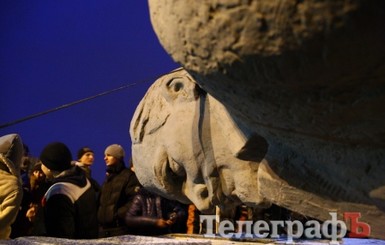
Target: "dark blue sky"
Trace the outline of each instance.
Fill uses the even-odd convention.
[[[93,0],[37,1],[1,0],[0,5],[0,76],[1,86],[0,125],[51,109],[128,84],[140,83],[129,88],[13,125],[1,128],[0,135],[11,133],[18,133],[29,147],[32,155],[38,156],[45,145],[54,141],[60,141],[68,145],[75,159],[78,148],[86,145],[94,149],[96,159],[93,169],[93,175],[99,182],[103,182],[105,165],[103,159],[103,152],[106,146],[115,143],[121,144],[126,150],[127,160],[131,153],[131,143],[128,131],[130,121],[137,105],[155,78],[178,67],[161,46],[151,26],[147,1],[143,0]]]

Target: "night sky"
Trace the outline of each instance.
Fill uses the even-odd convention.
[[[70,148],[75,160],[77,150],[83,146],[88,146],[95,150],[95,161],[92,172],[93,177],[101,183],[105,176],[104,149],[109,145],[115,143],[121,144],[126,149],[126,164],[131,154],[131,142],[129,136],[129,125],[133,114],[138,104],[150,85],[160,76],[178,67],[160,44],[151,25],[147,1],[143,0],[126,1],[126,0],[40,1],[1,0],[0,5],[0,73],[1,89],[0,118],[0,135],[19,133],[24,143],[28,145],[33,156],[38,156],[45,145],[54,141],[61,141]],[[130,84],[127,88],[59,110],[52,110],[55,108]],[[50,110],[54,111],[13,125],[6,124]]]

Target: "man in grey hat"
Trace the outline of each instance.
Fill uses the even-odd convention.
[[[106,177],[104,182],[102,185],[99,202],[98,217],[99,225],[100,223],[99,237],[106,237],[130,234],[124,222],[125,215],[129,208],[133,197],[137,193],[141,186],[135,174],[131,169],[126,167],[124,162],[125,152],[122,146],[117,144],[112,144],[105,149],[104,158],[106,165]]]

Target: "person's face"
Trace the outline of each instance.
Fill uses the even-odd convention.
[[[92,152],[87,152],[78,160],[82,163],[86,165],[91,166],[93,164],[94,160],[94,153]]]
[[[116,164],[119,160],[116,158],[108,154],[105,154],[104,159],[105,162],[107,166],[110,166]]]
[[[41,170],[37,170],[33,171],[33,174],[36,180],[40,182],[44,181],[46,176],[45,175],[43,171]]]

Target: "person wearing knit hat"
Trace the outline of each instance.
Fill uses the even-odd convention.
[[[109,155],[119,160],[123,160],[125,156],[125,152],[122,146],[118,144],[113,144],[109,146],[105,149],[105,155],[107,156]],[[109,164],[108,162],[107,165]]]
[[[48,175],[47,174],[45,170],[47,168],[52,171],[59,172],[61,172],[70,168],[71,168],[72,155],[70,151],[66,145],[60,142],[54,142],[49,144],[42,150],[42,151],[40,155],[40,159],[43,165],[42,168],[43,172],[48,176],[49,175],[51,175],[48,170]]]
[[[80,148],[77,153],[77,157],[78,161],[84,164],[84,165],[91,166],[93,164],[94,160],[94,151],[90,148],[86,146],[81,148]]]
[[[80,167],[85,171],[88,178],[91,178],[91,166],[93,165],[94,161],[94,153],[92,149],[86,146],[79,149],[77,155],[77,161],[75,161],[75,165],[76,165]]]
[[[129,234],[128,228],[125,223],[125,215],[131,204],[133,198],[137,193],[141,186],[135,174],[131,169],[126,167],[124,162],[125,152],[122,146],[118,144],[112,144],[107,146],[104,152],[104,158],[106,165],[106,178],[101,188],[98,212],[98,219],[100,226],[99,238]]]
[[[40,155],[40,159],[42,163],[42,170],[45,174],[47,178],[51,178],[52,182],[52,186],[48,189],[43,198],[42,203],[44,211],[44,220],[46,227],[47,236],[74,239],[93,239],[98,237],[98,224],[96,216],[97,212],[96,193],[86,175],[84,171],[80,168],[71,164],[72,158],[70,150],[64,143],[58,142],[53,142],[44,147]]]
[[[93,166],[94,160],[94,152],[90,147],[86,146],[80,148],[77,153],[77,161],[74,161],[74,164],[78,166],[85,171],[87,177],[90,181],[92,186],[98,195],[100,191],[101,187],[99,183],[93,178],[92,179],[91,168],[92,164]]]

